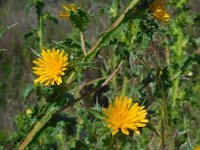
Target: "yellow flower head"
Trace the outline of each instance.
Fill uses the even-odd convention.
[[[115,135],[121,128],[122,133],[128,135],[129,135],[129,133],[128,129],[133,130],[136,134],[140,134],[140,132],[138,129],[138,127],[144,127],[148,121],[148,119],[146,119],[147,112],[148,111],[144,109],[144,106],[140,107],[139,105],[138,107],[138,103],[134,103],[132,106],[132,99],[130,99],[127,97],[126,96],[123,100],[122,97],[116,97],[115,101],[114,103],[110,103],[108,108],[107,109],[103,109],[104,112],[106,117],[104,119],[108,124],[108,128],[109,126],[112,130],[112,135]]]
[[[59,17],[68,19],[70,16],[71,11],[74,12],[76,11],[76,8],[74,4],[71,4],[67,5],[62,5],[62,6],[64,9],[64,11],[60,12]]]
[[[164,22],[168,21],[170,18],[170,16],[167,12],[165,8],[165,5],[163,0],[154,0],[150,5],[150,11],[151,11],[153,16],[158,19]]]
[[[30,108],[25,111],[27,115],[29,115],[33,113],[31,109]]]
[[[194,150],[200,150],[200,145],[198,145],[194,147]]]
[[[33,82],[36,83],[43,83],[45,86],[50,85],[54,85],[55,83],[59,86],[62,82],[62,80],[61,76],[65,75],[64,71],[67,70],[68,61],[68,57],[67,54],[64,53],[64,51],[60,51],[59,49],[55,50],[55,48],[52,48],[51,52],[49,49],[45,50],[42,50],[41,57],[36,60],[33,61],[33,62],[36,66],[37,67],[33,67],[33,71],[36,75],[40,76]]]

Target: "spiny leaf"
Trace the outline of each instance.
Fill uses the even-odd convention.
[[[146,127],[150,129],[152,131],[158,136],[161,137],[155,127],[154,128],[151,124],[147,124],[147,126]]]

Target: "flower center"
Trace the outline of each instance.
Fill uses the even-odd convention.
[[[55,60],[53,63],[48,66],[47,71],[48,71],[51,76],[52,74],[52,77],[58,76],[61,72],[61,67],[58,63],[58,60]]]

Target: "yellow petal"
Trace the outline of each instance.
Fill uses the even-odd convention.
[[[138,134],[140,133],[137,127],[142,127],[146,126],[146,122],[148,122],[147,118],[146,120],[147,112],[144,108],[144,106],[140,107],[139,105],[138,107],[138,103],[136,103],[131,106],[132,100],[127,97],[124,98],[124,99],[121,97],[116,97],[115,101],[113,103],[111,102],[110,101],[109,106],[107,109],[103,109],[105,116],[103,120],[108,123],[108,127],[112,129],[112,134],[114,135],[120,128],[122,132],[122,133],[126,135],[130,134],[129,133],[128,129],[132,130],[136,132],[136,134]]]
[[[127,129],[128,128],[121,128],[122,133],[127,134],[125,135],[129,135],[129,133]]]
[[[118,131],[118,129],[112,131],[112,135],[115,135]]]
[[[32,66],[33,72],[34,74],[38,75],[38,78],[34,81],[35,83],[38,82],[42,83],[46,86],[50,84],[52,85],[57,84],[61,84],[62,82],[61,76],[65,75],[65,73],[63,71],[67,70],[68,60],[67,55],[63,53],[65,52],[58,49],[52,48],[52,50],[42,50],[42,54],[41,52],[42,57],[35,60],[32,62],[37,66],[33,67]]]

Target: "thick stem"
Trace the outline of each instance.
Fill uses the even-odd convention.
[[[35,136],[44,126],[51,118],[53,114],[54,114],[58,111],[58,107],[54,107],[54,103],[52,106],[50,106],[46,113],[42,118],[41,120],[36,123],[34,127],[29,133],[24,140],[20,145],[18,149],[19,150],[23,150],[28,146]]]

